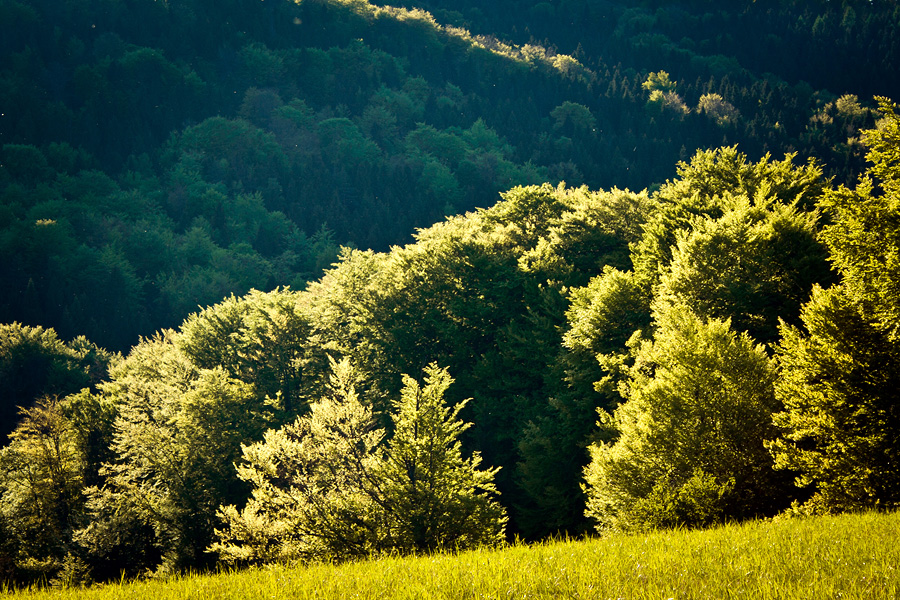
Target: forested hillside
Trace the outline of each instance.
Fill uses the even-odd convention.
[[[895,507],[900,500],[897,424],[900,136],[893,32],[900,18],[888,2],[754,2],[734,10],[697,2],[431,2],[398,8],[357,0],[236,2],[115,0],[93,3],[0,0],[0,253],[0,444],[0,581],[78,583],[210,567],[296,560],[333,560],[494,544],[506,538],[696,526],[774,515]]]
[[[405,2],[375,2],[427,9],[440,21],[465,27],[474,33],[494,35],[522,45],[537,40],[587,62],[620,63],[627,68],[646,69],[650,61],[665,61],[665,67],[687,80],[710,75],[726,76],[738,85],[741,77],[773,74],[791,85],[804,81],[817,90],[826,89],[839,94],[851,91],[865,97],[891,93],[899,83],[894,69],[898,56],[896,4],[879,0],[830,3],[817,0],[761,0],[729,4],[713,4],[704,0],[673,2],[655,0],[627,3],[598,0],[563,0],[555,3],[542,0],[501,0],[487,4],[473,0],[422,0]]]
[[[82,334],[103,347],[123,351],[160,327],[177,325],[190,312],[228,294],[289,284],[299,289],[333,260],[339,244],[384,250],[445,216],[493,205],[499,192],[517,185],[564,181],[570,186],[646,188],[663,183],[696,149],[736,144],[751,157],[790,153],[821,158],[828,173],[850,183],[863,166],[857,130],[872,124],[872,93],[897,97],[893,5],[883,2],[831,4],[754,2],[742,11],[709,11],[705,4],[630,7],[610,2],[499,3],[478,7],[433,5],[436,17],[417,8],[378,7],[362,1],[280,1],[264,3],[136,0],[93,3],[4,0],[0,5],[4,34],[0,47],[2,246],[0,321],[52,326],[66,339]]]

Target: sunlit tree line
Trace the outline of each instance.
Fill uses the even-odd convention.
[[[513,187],[492,207],[450,218],[418,232],[414,243],[383,253],[345,249],[336,264],[303,292],[284,288],[229,298],[193,314],[179,326],[145,338],[124,357],[103,352],[83,339],[64,344],[49,330],[5,324],[1,357],[5,381],[26,374],[46,382],[3,400],[24,406],[0,456],[0,577],[15,581],[82,582],[233,564],[350,559],[388,552],[427,552],[500,543],[505,537],[701,526],[756,517],[894,507],[900,499],[897,440],[898,339],[900,120],[891,101],[881,100],[881,120],[863,135],[871,166],[854,187],[834,186],[817,163],[765,157],[754,163],[731,146],[698,153],[655,193],[546,186]]]

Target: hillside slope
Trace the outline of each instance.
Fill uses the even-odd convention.
[[[438,19],[418,8],[379,7],[361,0],[281,0],[263,3],[135,0],[95,3],[4,0],[0,4],[4,33],[0,48],[0,144],[0,253],[9,258],[0,269],[0,320],[54,327],[65,339],[84,334],[102,346],[122,351],[159,327],[176,325],[191,311],[227,295],[288,284],[301,287],[333,259],[338,244],[383,250],[448,215],[494,204],[498,192],[516,185],[546,182],[641,189],[671,178],[674,164],[699,149],[737,143],[750,157],[791,152],[822,158],[840,180],[852,180],[863,162],[855,131],[872,123],[869,94],[893,92],[892,50],[862,69],[836,69],[809,79],[832,87],[817,91],[792,71],[783,48],[807,45],[798,24],[792,37],[779,28],[781,23],[804,23],[815,15],[807,4],[756,3],[746,13],[706,12],[704,6],[626,8],[618,3],[500,4],[492,9],[433,3]],[[838,44],[853,59],[871,54],[874,45],[891,39],[887,28],[872,38],[849,35],[887,15],[885,3],[867,3]],[[818,5],[816,36],[838,35],[838,14],[847,26],[851,8]],[[769,63],[743,43],[749,22],[772,47]],[[527,19],[545,46],[526,39],[521,19]],[[877,87],[860,85],[859,72],[870,74]]]

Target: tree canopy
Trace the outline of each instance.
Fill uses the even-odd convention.
[[[853,190],[843,187],[827,192],[820,204],[833,220],[820,234],[829,249],[832,262],[840,274],[840,283],[827,289],[817,288],[802,312],[802,327],[783,327],[779,353],[782,375],[776,388],[785,408],[775,418],[784,435],[772,445],[779,466],[799,472],[797,483],[814,494],[804,507],[812,511],[834,511],[865,507],[893,508],[898,502],[897,444],[893,434],[898,422],[897,386],[900,369],[897,329],[900,297],[897,293],[898,238],[897,219],[900,174],[897,147],[900,142],[900,121],[894,104],[882,98],[880,125],[866,134],[871,166]]]
[[[352,560],[388,552],[422,553],[558,535],[695,526],[779,514],[896,507],[898,501],[897,400],[900,315],[898,212],[900,125],[897,109],[897,8],[890,2],[757,1],[737,8],[697,2],[415,0],[398,7],[367,0],[204,2],[0,0],[0,416],[0,584],[75,584],[276,561]]]
[[[385,430],[379,427],[372,411],[357,395],[351,366],[347,360],[332,363],[333,374],[328,395],[312,405],[310,413],[277,430],[268,430],[264,441],[243,448],[245,464],[238,468],[241,479],[253,484],[252,498],[242,510],[227,505],[220,513],[227,526],[215,532],[219,539],[211,548],[232,563],[262,563],[301,557],[311,560],[359,558],[382,552],[431,552],[443,549],[463,549],[502,542],[505,519],[504,510],[491,496],[496,492],[492,480],[498,469],[479,470],[480,457],[476,454],[464,460],[459,436],[469,425],[457,417],[463,405],[445,406],[444,393],[452,381],[447,372],[433,364],[426,367],[424,385],[404,375],[404,386],[391,414],[393,434],[385,445]]]
[[[189,314],[226,296],[287,285],[300,290],[334,261],[340,245],[385,251],[446,216],[493,205],[499,192],[521,185],[565,182],[572,187],[652,189],[673,176],[673,166],[701,149],[737,145],[750,156],[799,154],[802,163],[813,157],[841,182],[851,183],[865,165],[861,130],[874,124],[873,94],[897,96],[892,4],[884,3],[767,2],[712,11],[700,2],[683,5],[571,2],[555,8],[530,0],[519,6],[503,0],[486,9],[465,0],[418,0],[403,7],[337,0],[309,3],[281,0],[244,6],[233,1],[210,10],[201,0],[87,5],[75,1],[5,0],[1,84],[5,117],[0,118],[0,250],[7,259],[0,267],[0,322],[52,327],[67,340],[82,335],[105,348],[122,352],[159,329],[177,327]]]

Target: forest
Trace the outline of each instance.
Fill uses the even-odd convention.
[[[900,498],[900,397],[900,117],[897,113],[900,9],[886,1],[760,0],[731,8],[696,2],[565,0],[559,2],[432,0],[390,6],[364,0],[272,0],[262,3],[198,0],[0,0],[0,480],[0,582],[74,584],[279,561],[341,561],[388,553],[423,553],[546,538],[710,525],[766,517],[895,508]]]

